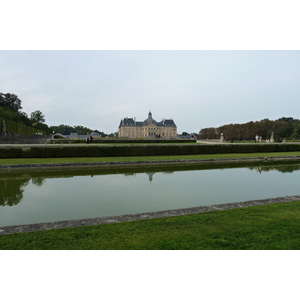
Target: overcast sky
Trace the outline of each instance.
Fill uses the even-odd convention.
[[[71,2],[65,0],[39,1],[35,0],[21,1],[6,1],[0,8],[3,13],[0,19],[1,36],[0,53],[0,92],[17,94],[22,101],[23,111],[29,114],[39,109],[45,116],[47,125],[80,125],[108,133],[116,132],[122,117],[135,117],[139,121],[145,120],[150,109],[155,120],[160,121],[164,118],[173,118],[180,132],[198,132],[202,128],[219,126],[231,123],[243,123],[267,118],[274,120],[283,116],[300,118],[300,43],[298,37],[299,22],[297,1],[286,0],[285,5],[269,0],[235,1],[200,1],[188,0],[184,2],[167,0],[140,1],[136,0],[120,1],[100,1],[86,0],[84,5],[79,1]]]
[[[52,51],[0,51],[0,68],[6,72],[0,72],[1,92],[15,93],[22,101],[23,111],[29,114],[40,109],[45,116],[47,125],[81,125],[109,133],[117,131],[121,119],[125,117],[134,117],[141,121],[147,118],[150,109],[154,117],[158,122],[164,118],[172,118],[178,127],[178,131],[197,132],[202,128],[219,126],[230,123],[242,123],[267,118],[274,120],[283,116],[288,117],[300,118],[300,51],[207,51],[203,50],[193,51],[132,51],[107,51],[103,50],[83,51]]]

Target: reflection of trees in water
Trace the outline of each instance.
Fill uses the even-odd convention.
[[[7,179],[5,178],[0,180],[0,206],[11,206],[19,204],[23,197],[23,191],[24,193],[23,187],[27,186],[29,184],[30,178],[24,179]],[[41,177],[36,177],[38,178],[32,178],[32,183],[37,186],[40,187],[44,184],[45,180],[45,179]]]
[[[300,169],[300,165],[281,165],[279,166],[271,166],[247,167],[251,170],[255,170],[260,173],[265,172],[274,171],[278,171],[282,173],[291,173],[295,171],[299,171]]]
[[[22,200],[24,191],[23,188],[29,184],[31,179],[33,184],[40,187],[45,183],[46,178],[53,177],[53,178],[66,177],[65,174],[54,175],[43,174],[43,176],[31,176],[31,174],[25,174],[24,173],[16,175],[21,178],[16,178],[16,176],[9,178],[10,177],[0,179],[0,206],[10,206],[17,205]],[[266,166],[259,166],[247,167],[248,169],[257,171],[258,173],[273,171],[278,171],[284,173],[291,173],[300,170],[300,164],[286,164],[288,165]],[[150,183],[154,179],[154,175],[158,172],[148,172],[143,173],[148,175]],[[157,173],[161,173],[165,175],[170,175],[174,173],[174,171],[163,171],[161,170]],[[126,176],[136,176],[137,172],[129,172],[127,173],[122,173]],[[68,177],[72,176],[78,176],[78,170],[75,175],[70,170],[70,175],[68,172]],[[189,171],[190,168],[184,169]],[[90,175],[90,171],[86,171]],[[94,174],[98,174],[96,170]],[[107,173],[111,175],[111,172]],[[120,173],[118,171],[116,174]],[[26,176],[26,178],[23,177]]]
[[[32,178],[32,183],[37,186],[40,187],[44,184],[45,180],[45,178],[39,177],[35,178]]]
[[[30,179],[25,179],[11,180],[3,179],[5,180],[0,180],[0,205],[3,206],[11,206],[16,205],[22,200],[23,196],[23,190],[22,188],[29,184]]]

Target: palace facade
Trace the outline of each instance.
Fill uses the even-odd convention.
[[[141,121],[136,121],[136,118],[125,118],[121,120],[118,130],[118,136],[121,138],[153,138],[172,139],[177,138],[177,127],[172,119],[164,119],[160,122],[155,121],[152,117],[152,113],[149,111],[147,120]]]

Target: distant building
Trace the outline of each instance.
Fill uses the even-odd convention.
[[[97,132],[91,132],[90,136],[96,137],[100,137],[99,133]]]
[[[79,137],[77,133],[72,133],[69,135],[69,139],[79,139]]]
[[[118,136],[121,138],[153,138],[172,139],[177,137],[177,127],[172,119],[164,119],[160,122],[158,122],[152,118],[152,113],[149,111],[147,120],[141,121],[136,121],[136,118],[124,118],[120,123],[118,130]]]

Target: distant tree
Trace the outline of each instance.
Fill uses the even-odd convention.
[[[289,138],[293,133],[293,128],[291,124],[287,124],[287,125],[281,127],[276,130],[275,135],[276,138]]]
[[[229,124],[221,126],[217,128],[204,128],[200,130],[199,135],[199,139],[215,139],[220,137],[220,133],[223,133],[226,140],[249,140],[254,139],[256,135],[260,136],[264,139],[270,139],[272,132],[273,132],[276,139],[293,138],[300,139],[300,120],[289,117],[284,117],[274,121],[268,119],[264,119],[260,121],[250,122],[242,124]]]
[[[219,137],[218,135],[218,131],[217,128],[210,127],[212,128],[205,128],[200,130],[199,135],[199,139],[215,139]]]
[[[40,110],[36,110],[36,111],[31,113],[31,117],[30,119],[32,123],[32,124],[39,123],[44,123],[45,121],[45,117]]]
[[[0,107],[0,118],[4,118],[4,119],[13,121],[14,122],[21,123],[28,126],[31,126],[31,122],[28,116],[25,112],[19,112],[17,113],[5,108],[1,106]]]
[[[74,127],[67,125],[62,124],[58,126],[50,126],[51,131],[56,133],[60,133],[64,135],[68,135],[75,131]]]
[[[278,121],[288,122],[292,122],[294,119],[291,117],[281,117],[283,118],[279,118]]]
[[[72,133],[76,133],[80,135],[85,135],[88,133],[96,132],[99,133],[100,137],[104,137],[108,135],[103,132],[101,132],[97,130],[93,130],[89,128],[82,126],[78,125],[73,127],[74,126],[71,126],[62,124],[58,126],[51,126],[50,129],[53,134],[53,130],[56,133],[60,133],[64,135],[68,135]]]
[[[78,133],[80,135],[86,135],[88,133],[92,133],[90,132],[94,131],[89,128],[82,126],[78,125],[74,127],[74,132]]]
[[[96,130],[92,131],[98,133],[100,137],[104,137],[109,136],[103,132],[101,132],[98,130]]]
[[[8,110],[15,112],[15,113],[19,113],[22,108],[21,104],[21,100],[19,99],[17,95],[8,93],[4,94],[5,93],[0,93],[0,106]]]
[[[297,124],[295,124],[292,136],[291,137],[295,139],[299,139],[300,137],[300,122],[297,122]]]
[[[30,126],[31,126],[31,122],[28,116],[25,112],[20,112],[19,114],[21,122],[25,125]]]
[[[116,132],[112,133],[111,133],[107,135],[109,138],[117,137],[118,135],[118,133]]]
[[[33,126],[33,127],[46,133],[46,134],[50,134],[52,133],[49,127],[48,126],[48,125],[41,123],[37,122],[39,123],[35,123]]]

